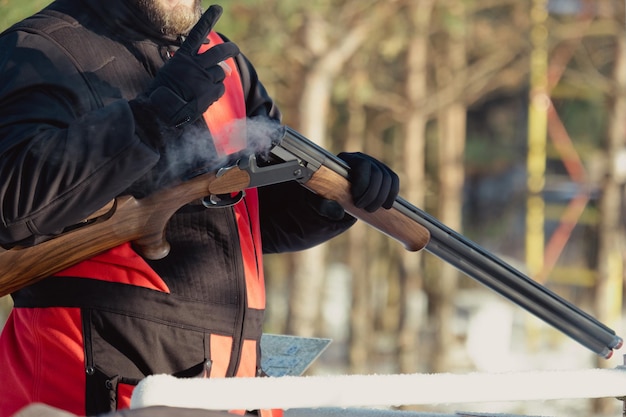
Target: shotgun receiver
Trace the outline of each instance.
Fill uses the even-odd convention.
[[[215,196],[233,195],[242,196],[245,189],[294,180],[317,194],[340,203],[347,212],[400,242],[409,251],[425,250],[437,256],[569,336],[598,355],[607,359],[623,344],[622,340],[615,332],[575,306],[421,210],[398,196],[390,210],[380,209],[372,214],[355,207],[351,198],[348,177],[349,167],[343,161],[289,127],[281,125],[270,149],[265,155],[241,154],[239,158],[216,172],[203,173],[177,185],[163,189],[142,199],[125,196],[119,197],[67,232],[32,247],[22,248],[0,249],[0,296],[8,294],[104,251],[127,242],[132,242],[137,251],[149,259],[160,259],[168,254],[169,246],[165,239],[164,229],[171,216],[181,207],[197,199],[203,199],[207,206],[236,202],[236,197],[221,200]]]

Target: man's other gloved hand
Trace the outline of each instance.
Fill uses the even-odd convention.
[[[222,8],[214,4],[202,15],[197,24],[193,27],[185,41],[171,59],[159,70],[148,93],[149,102],[163,122],[170,127],[179,126],[197,120],[213,102],[217,101],[225,92],[223,81],[225,77],[225,70],[218,64],[228,58],[233,57],[240,53],[235,43],[227,42],[215,46],[201,54],[197,53],[222,13]]]
[[[355,206],[369,212],[373,212],[382,207],[386,209],[390,209],[399,193],[399,178],[396,173],[383,163],[369,156],[359,152],[353,153],[342,152],[337,156],[349,165],[350,169],[348,178],[351,183],[350,190]]]

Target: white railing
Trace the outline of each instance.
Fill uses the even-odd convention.
[[[287,409],[371,407],[519,401],[608,398],[620,398],[626,396],[626,367],[621,366],[611,369],[551,370],[496,373],[376,375],[360,375],[248,378],[196,379],[179,379],[165,375],[150,376],[143,380],[134,391],[132,402],[133,408],[159,405],[216,410],[280,408]]]

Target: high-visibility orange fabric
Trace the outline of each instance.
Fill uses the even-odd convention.
[[[212,334],[210,337],[210,348],[211,358],[217,358],[225,356],[231,356],[233,341],[231,337]],[[226,376],[228,366],[228,362],[224,361],[212,361],[212,363],[209,377],[213,378],[214,377],[221,378]]]
[[[0,386],[14,388],[10,390],[2,390],[0,397],[0,417],[9,417],[29,403],[40,402],[66,410],[77,415],[83,415],[85,408],[85,392],[80,389],[67,389],[68,383],[73,388],[85,386],[83,338],[81,330],[80,308],[47,308],[44,315],[43,309],[35,309],[20,309],[11,315],[2,332],[2,341],[0,352],[0,362],[4,368],[0,375]],[[59,329],[59,323],[65,323],[63,330]]]
[[[88,278],[139,286],[169,293],[169,289],[165,283],[148,265],[145,260],[135,252],[130,243],[126,243],[111,249],[101,254],[61,271],[54,275],[61,276],[67,276]]]

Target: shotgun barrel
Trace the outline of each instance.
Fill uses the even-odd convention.
[[[445,225],[434,217],[398,196],[391,210],[380,209],[376,212],[380,216],[375,219],[380,223],[374,226],[404,243],[406,248],[410,250],[423,249],[439,258],[518,305],[602,357],[607,359],[611,357],[614,349],[619,349],[623,343],[622,338],[616,335],[614,331],[590,315],[544,286],[535,281],[485,249]],[[338,182],[329,171],[347,181],[349,169],[346,163],[291,128],[285,126],[281,147],[312,163],[315,169],[327,168],[324,178],[316,178],[315,173],[310,180],[306,180],[303,185],[322,195],[339,201],[349,213],[366,222],[370,220],[368,213],[354,208],[345,191],[338,191]],[[409,236],[398,238],[395,231],[387,229],[390,223],[398,221],[389,218],[385,220],[385,213],[401,219],[405,225],[407,220],[422,227],[417,229],[413,228],[411,233],[419,234],[414,240]],[[406,233],[406,227],[402,226],[402,233]]]

